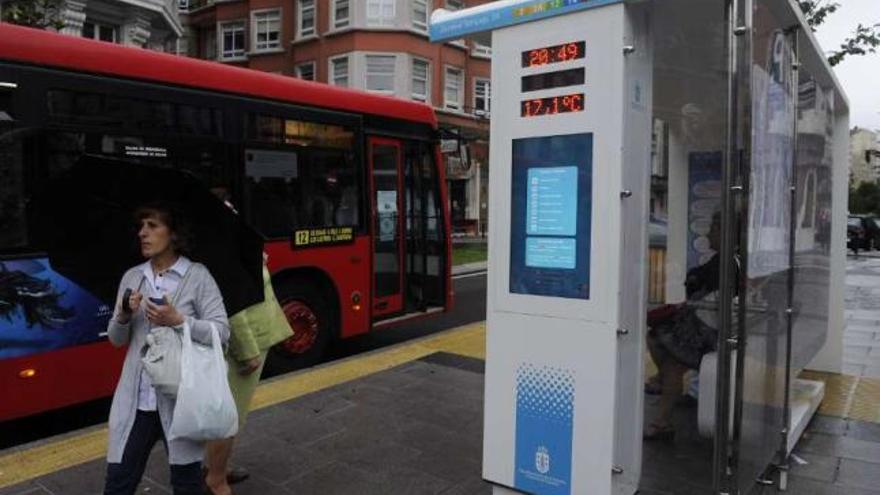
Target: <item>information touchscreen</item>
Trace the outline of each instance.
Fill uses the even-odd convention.
[[[519,139],[513,140],[510,293],[581,299],[589,299],[590,247],[592,195],[592,133]]]

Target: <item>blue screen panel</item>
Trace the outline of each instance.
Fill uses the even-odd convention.
[[[511,224],[511,242],[510,293],[581,299],[589,299],[592,193],[592,133],[518,139],[513,141]]]

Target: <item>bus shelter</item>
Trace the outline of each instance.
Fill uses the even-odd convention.
[[[799,378],[805,368],[840,371],[842,344],[849,103],[795,1],[790,0],[502,0],[455,12],[435,11],[430,36],[439,43],[468,37],[492,47],[491,197],[484,453],[484,478],[494,484],[496,493],[577,494],[628,494],[751,493],[770,484],[784,491],[791,450],[824,397],[823,383]]]

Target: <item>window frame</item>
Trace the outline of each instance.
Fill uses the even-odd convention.
[[[282,40],[283,15],[281,6],[275,8],[271,8],[254,10],[250,12],[251,34],[252,53],[273,53],[283,51]],[[273,31],[267,31],[267,47],[260,49],[258,39],[259,33],[259,22],[267,24],[273,20],[258,20],[257,16],[277,14],[277,19],[278,27],[277,31],[278,35],[277,40],[274,46],[269,46],[268,36]]]
[[[328,57],[328,72],[327,83],[334,86],[351,88],[351,62],[352,58],[350,53]],[[345,60],[346,66],[346,75],[345,73],[346,84],[344,85],[337,84],[337,79],[335,69],[335,63],[342,60]]]
[[[339,30],[349,28],[352,23],[352,4],[351,0],[333,0],[333,3],[331,13],[331,30]],[[338,9],[338,4],[341,2],[346,2],[348,13],[345,18],[341,18],[337,17]],[[345,22],[342,24],[339,22]]]
[[[294,68],[296,77],[303,80],[313,81],[317,81],[317,66],[316,61],[312,60],[312,61],[297,63]],[[305,67],[310,65],[312,73],[312,79],[307,79],[303,78],[302,75],[301,68]]]
[[[395,53],[377,52],[369,52],[363,54],[364,72],[363,70],[364,80],[364,90],[377,94],[392,95],[392,96],[396,94],[397,87],[396,80],[398,72],[397,65],[399,54]],[[369,86],[370,73],[368,67],[370,58],[390,58],[393,60],[392,71],[390,75],[391,79],[392,89],[390,90],[371,89]],[[374,76],[387,77],[389,74],[373,74]]]
[[[431,11],[429,7],[429,0],[411,0],[410,6],[411,22],[411,28],[421,33],[428,33],[429,29]],[[424,21],[419,20],[416,15],[416,8],[418,4],[423,5],[425,12]]]
[[[431,62],[429,59],[412,56],[410,62],[410,96],[413,100],[431,104]],[[416,63],[425,63],[425,95],[418,95],[415,91],[415,82],[416,78],[415,71],[415,67]],[[420,96],[424,96],[423,100]]]
[[[83,22],[83,27],[81,31],[81,37],[92,40],[113,43],[121,43],[119,28],[118,26],[93,20],[87,20]],[[109,28],[112,33],[112,40],[101,40],[101,28]],[[85,24],[90,24],[93,29],[93,35],[90,37],[85,36]]]
[[[464,91],[466,83],[464,68],[448,64],[444,66],[444,79],[443,84],[444,90],[443,105],[443,109],[451,112],[462,113],[464,112]],[[458,98],[454,106],[450,106],[450,101],[448,97],[449,85],[449,77],[450,71],[456,71],[459,73],[458,88]]]
[[[397,0],[367,0],[366,2],[365,23],[368,28],[387,28],[393,28],[397,26]],[[379,13],[378,19],[371,19],[370,14],[370,7],[371,3],[375,3],[378,5]],[[383,7],[388,5],[391,5],[391,16],[387,17],[383,16]]]
[[[492,47],[489,45],[484,45],[475,41],[472,42],[471,55],[474,57],[489,60],[491,60],[492,54]]]
[[[317,0],[297,0],[296,3],[297,8],[296,25],[296,39],[303,39],[317,36],[318,22],[318,4]],[[304,13],[307,9],[312,11],[312,25],[309,31],[303,30]],[[304,2],[309,2],[311,6],[309,7],[304,6]]]
[[[483,77],[473,77],[473,114],[476,116],[489,117],[491,114],[491,79]],[[485,109],[480,111],[477,107],[477,98],[483,98],[485,101]],[[485,84],[485,89],[484,94],[482,97],[478,97],[478,88],[482,82]]]
[[[217,50],[217,59],[221,61],[238,61],[247,59],[247,31],[248,19],[232,19],[234,20],[217,21],[217,28],[218,33],[217,40],[218,45]],[[243,47],[239,53],[233,50],[229,56],[224,48],[225,28],[234,25],[241,25]],[[232,32],[234,37],[235,30]]]

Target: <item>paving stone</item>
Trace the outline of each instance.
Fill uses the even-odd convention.
[[[813,453],[833,457],[839,457],[870,462],[880,459],[880,443],[870,442],[848,437],[835,436],[818,433],[805,435],[798,444],[795,449],[796,452]]]
[[[790,474],[797,477],[830,483],[834,482],[837,475],[840,459],[836,457],[832,457],[816,454],[803,453],[798,456],[808,463],[803,465],[795,461],[790,462]]]
[[[880,378],[880,366],[871,364],[870,366],[865,366],[862,372],[862,376],[874,378]]]
[[[274,407],[277,407],[295,412],[302,412],[314,417],[321,417],[350,407],[354,404],[347,400],[338,393],[338,391],[332,389],[327,391],[312,394],[289,401],[284,402]]]
[[[342,432],[345,427],[321,417],[299,410],[291,410],[287,408],[277,408],[258,418],[251,418],[250,421],[257,422],[261,432],[287,442],[295,446],[315,441]]]
[[[369,473],[340,463],[334,463],[295,479],[283,486],[288,492],[297,494],[348,495],[354,494],[363,495],[388,495],[377,478]]]
[[[335,462],[332,457],[321,453],[294,446],[284,441],[266,436],[260,436],[259,441],[243,447],[237,446],[233,454],[232,464],[246,468],[251,474],[252,478],[261,480],[274,484],[281,484]]]
[[[48,492],[59,495],[89,495],[103,492],[106,469],[106,463],[102,460],[91,462],[59,471],[39,478],[38,483],[45,488]],[[142,488],[150,485],[149,481],[140,483]]]
[[[864,365],[850,364],[844,363],[842,369],[843,374],[856,376],[860,376],[863,374],[865,367]]]
[[[489,483],[481,479],[476,480],[471,480],[454,486],[448,490],[442,493],[442,495],[492,495],[492,484]]]
[[[467,480],[481,477],[482,470],[481,461],[472,457],[463,454],[464,448],[448,450],[442,453],[432,452],[424,452],[419,456],[407,461],[405,465],[410,468],[427,473],[455,484],[463,482]]]
[[[845,419],[826,415],[816,414],[811,421],[807,428],[807,432],[822,433],[841,436],[845,434],[848,428],[848,423]]]
[[[385,492],[389,494],[422,494],[429,495],[446,493],[454,484],[420,470],[414,469],[400,465],[395,462],[365,464],[361,462],[355,462],[352,466],[369,472]]]
[[[416,385],[423,382],[424,378],[418,376],[397,371],[393,371],[386,373],[378,373],[358,381],[361,384],[385,390],[391,392],[397,391],[402,388],[408,386]]]
[[[33,481],[26,482],[10,486],[4,488],[0,488],[0,495],[51,495],[51,492]]]
[[[692,483],[690,479],[681,477],[666,476],[661,477],[642,474],[638,495],[704,495],[710,491],[704,486],[699,486]]]
[[[287,487],[272,483],[260,478],[251,477],[243,482],[232,486],[232,490],[235,495],[299,495],[299,493],[312,493],[310,492],[291,492]]]
[[[794,495],[856,495],[858,494],[848,492],[843,488],[830,483],[807,479],[796,476],[789,476],[787,491],[782,493],[788,493]],[[780,495],[775,487],[765,487],[763,491],[758,491],[756,495]],[[858,495],[870,495],[862,493]]]
[[[849,459],[841,459],[840,468],[837,483],[841,485],[855,487],[865,489],[875,489],[880,488],[880,464]],[[880,457],[873,459],[880,462]]]
[[[880,443],[880,424],[854,420],[849,420],[846,436],[866,441]]]

